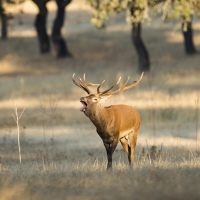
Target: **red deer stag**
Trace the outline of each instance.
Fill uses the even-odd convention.
[[[134,157],[134,152],[136,144],[138,131],[140,126],[140,116],[138,112],[132,107],[127,105],[113,105],[106,107],[102,107],[100,104],[111,96],[125,90],[129,89],[138,85],[143,76],[143,72],[139,79],[140,80],[135,81],[131,84],[127,86],[130,76],[127,80],[118,90],[110,91],[121,81],[121,76],[116,84],[105,90],[101,92],[100,88],[105,81],[105,80],[100,84],[89,83],[85,79],[85,74],[83,77],[83,81],[80,77],[78,82],[74,79],[75,73],[72,78],[72,79],[75,84],[89,94],[86,96],[80,98],[80,102],[84,105],[80,110],[90,119],[95,126],[98,134],[101,138],[106,149],[107,153],[107,157],[108,161],[107,168],[108,169],[112,168],[112,155],[117,146],[118,142],[120,141],[123,147],[128,154],[129,165],[133,165]],[[93,94],[87,86],[97,86],[97,94]]]

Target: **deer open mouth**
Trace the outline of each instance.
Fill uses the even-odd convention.
[[[87,103],[84,101],[80,101],[82,104],[83,105],[80,109],[80,111],[85,112],[87,108]]]

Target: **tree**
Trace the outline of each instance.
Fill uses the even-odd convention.
[[[71,57],[71,55],[69,51],[68,50],[65,40],[63,39],[61,31],[63,24],[65,13],[65,7],[72,1],[70,0],[54,0],[56,1],[57,9],[57,13],[56,18],[53,25],[51,38],[52,38],[56,55],[59,58],[67,56]],[[32,0],[36,5],[38,8],[38,13],[35,20],[35,25],[38,37],[39,44],[40,48],[40,52],[43,54],[49,52],[50,50],[50,43],[46,28],[46,22],[48,11],[46,5],[50,0]],[[1,32],[1,37],[4,39],[8,38],[7,37],[7,24],[8,16],[5,11],[5,6],[13,5],[22,3],[26,0],[0,0],[0,15],[2,27]]]
[[[135,46],[138,55],[139,65],[139,71],[146,71],[150,70],[150,66],[149,55],[141,36],[142,28],[142,21],[151,19],[152,12],[149,11],[154,10],[154,14],[158,11],[162,10],[162,18],[166,21],[177,19],[181,20],[182,26],[182,31],[184,39],[185,50],[187,54],[192,54],[197,53],[193,42],[192,21],[192,17],[195,12],[200,16],[200,0],[87,0],[93,8],[93,16],[90,22],[99,28],[104,26],[105,22],[108,18],[110,14],[122,12],[126,9],[129,11],[129,21],[131,22],[132,26],[131,36],[133,45]],[[65,15],[65,8],[72,0],[55,0],[57,5],[57,13],[56,18],[53,25],[51,38],[52,38],[56,55],[58,58],[67,56],[71,58],[71,54],[68,49],[65,41],[62,36],[61,30],[62,28]],[[49,37],[46,30],[46,20],[48,12],[46,5],[50,0],[32,0],[37,6],[39,11],[35,21],[35,25],[37,33],[40,46],[40,51],[42,54],[50,51],[50,44]],[[7,17],[4,6],[4,3],[11,4],[16,4],[24,2],[26,0],[0,0],[0,15],[2,27],[1,31],[1,35],[4,40],[7,35]],[[149,9],[153,7],[155,9]]]
[[[1,37],[2,39],[6,39],[7,37],[7,17],[6,16],[5,9],[4,9],[2,0],[0,0],[0,12],[1,26]]]
[[[129,13],[129,20],[132,24],[132,29],[131,33],[133,44],[135,47],[138,54],[139,62],[139,71],[146,71],[150,70],[150,64],[148,52],[142,40],[141,33],[141,23],[145,20],[150,20],[152,12],[150,8],[154,7],[154,15],[156,11],[162,11],[162,18],[166,21],[177,19],[181,20],[182,26],[182,31],[184,38],[185,50],[187,54],[192,54],[196,53],[196,49],[195,49],[192,36],[193,36],[192,29],[192,16],[195,12],[200,15],[200,0],[101,0],[103,1],[97,0],[87,0],[94,9],[93,13],[93,17],[90,22],[99,28],[104,26],[105,21],[108,19],[110,14],[114,13],[118,13],[128,9]]]
[[[1,24],[1,37],[2,39],[6,39],[7,37],[7,23],[8,19],[12,16],[9,14],[9,16],[6,12],[6,8],[11,5],[15,5],[23,3],[26,0],[0,0],[0,16],[1,22],[0,20]]]
[[[63,24],[65,13],[65,7],[72,1],[70,0],[54,0],[56,1],[57,9],[57,13],[56,18],[53,25],[52,31],[52,35],[51,35],[54,46],[55,51],[58,58],[65,57],[67,57],[65,56],[71,57],[71,53],[69,52],[66,44],[65,41],[62,36],[61,31]],[[37,16],[36,15],[35,25],[38,36],[38,38],[40,46],[40,51],[42,54],[50,51],[50,44],[49,39],[46,28],[46,20],[48,12],[46,5],[46,3],[50,1],[51,0],[33,0],[33,2],[37,5],[39,12]]]

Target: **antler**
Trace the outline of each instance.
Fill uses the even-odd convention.
[[[116,94],[120,92],[131,88],[136,86],[137,85],[138,85],[141,80],[143,76],[144,72],[143,71],[140,77],[137,81],[134,81],[131,85],[127,86],[126,86],[130,78],[131,77],[128,77],[126,82],[118,89],[114,91],[110,92],[109,91],[113,88],[120,82],[121,78],[121,76],[118,81],[115,85],[112,86],[108,89],[101,93],[99,94],[103,96],[104,94],[104,96]]]
[[[73,82],[79,87],[85,91],[89,94],[91,94],[91,92],[89,88],[87,87],[90,86],[98,86],[102,84],[96,84],[88,82],[87,82],[85,78],[85,73],[83,76],[83,81],[80,77],[79,79],[79,83],[75,81],[74,76],[75,76],[75,72],[72,77]],[[102,83],[103,85],[104,80]]]
[[[143,76],[144,72],[143,72],[138,80],[133,82],[131,85],[127,86],[126,86],[130,78],[131,77],[128,77],[126,82],[118,89],[114,91],[110,92],[109,91],[113,89],[116,85],[118,85],[121,79],[121,76],[118,80],[117,83],[116,83],[109,88],[102,92],[100,92],[100,88],[103,84],[106,81],[104,80],[101,84],[97,84],[91,83],[86,81],[85,77],[85,73],[83,76],[83,81],[80,77],[79,79],[79,83],[75,81],[74,77],[75,75],[75,73],[73,74],[72,79],[75,84],[79,87],[85,91],[89,94],[91,94],[91,92],[89,88],[87,87],[90,86],[98,86],[97,89],[97,94],[103,96],[111,95],[116,94],[120,92],[131,88],[136,86],[139,83]]]
[[[101,86],[105,81],[105,80],[101,83],[97,89],[98,94],[102,95],[106,93],[107,93],[117,85],[118,85],[121,79],[121,78],[120,76],[117,82],[117,83],[114,84],[114,85],[102,92],[99,91],[99,90]]]

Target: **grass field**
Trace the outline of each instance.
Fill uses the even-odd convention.
[[[80,104],[79,99],[86,94],[72,83],[71,77],[74,72],[78,78],[85,73],[88,81],[100,83],[105,79],[105,88],[114,83],[118,77],[122,75],[122,83],[130,75],[132,80],[137,80],[140,75],[137,71],[137,56],[130,39],[131,26],[125,22],[125,12],[111,17],[104,30],[98,30],[90,25],[91,10],[79,1],[75,1],[68,7],[63,34],[74,58],[57,60],[52,53],[43,56],[39,54],[36,34],[33,25],[36,9],[29,1],[23,7],[25,12],[22,16],[17,14],[15,19],[10,22],[8,40],[4,41],[0,40],[0,157],[0,199],[5,200],[18,199],[68,199],[86,199],[175,199],[200,199],[200,153],[199,149],[200,125],[199,121],[200,117],[200,55],[186,56],[184,52],[182,35],[178,24],[165,24],[157,18],[153,19],[150,26],[144,23],[143,28],[143,38],[149,51],[151,60],[151,72],[145,74],[139,86],[110,98],[104,105],[119,104],[133,105],[141,115],[141,127],[139,132],[135,158],[135,166],[129,169],[127,156],[119,144],[113,156],[114,164],[112,171],[106,172],[106,153],[102,141],[96,133],[95,128],[84,114],[79,111]],[[25,111],[20,120],[20,137],[22,161],[20,166],[19,161],[17,134],[17,127],[12,115],[14,111],[13,101],[19,106],[19,114],[25,107]],[[194,40],[197,50],[200,50],[200,22],[195,17],[194,28]],[[54,2],[49,2],[48,31],[50,32],[55,14]],[[153,145],[157,147],[156,152],[151,150]],[[22,19],[23,25],[17,24]]]

